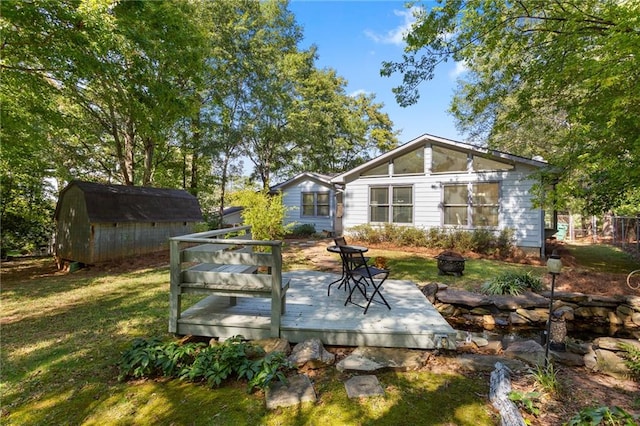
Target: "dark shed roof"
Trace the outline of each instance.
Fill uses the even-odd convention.
[[[89,221],[93,223],[108,222],[116,223],[121,222],[199,222],[203,220],[199,203],[197,198],[184,190],[159,188],[103,184],[81,181],[72,181],[60,194],[60,201],[71,187],[77,186],[84,194]],[[60,202],[59,200],[56,210],[56,220],[59,216]]]

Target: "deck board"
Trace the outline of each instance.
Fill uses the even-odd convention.
[[[286,312],[281,319],[281,336],[292,342],[298,342],[315,336],[328,345],[404,347],[427,349],[444,346],[455,349],[455,331],[411,281],[389,279],[384,283],[382,292],[392,309],[373,302],[365,316],[362,308],[351,304],[344,305],[348,293],[334,285],[331,290],[331,295],[327,297],[327,286],[339,275],[314,271],[294,271],[282,274],[284,279],[291,279],[286,301]],[[270,299],[237,297],[236,306],[230,306],[228,296],[209,296],[184,312],[178,322],[178,334],[201,334],[225,338],[239,333],[250,339],[269,336]],[[358,302],[359,293],[354,292],[354,301]]]

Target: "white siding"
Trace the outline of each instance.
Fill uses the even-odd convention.
[[[335,192],[329,187],[308,179],[300,181],[293,185],[283,188],[283,202],[288,208],[284,222],[286,224],[292,223],[299,224],[313,224],[317,233],[325,230],[334,231],[335,201]],[[326,217],[320,216],[302,216],[302,192],[314,192],[329,193],[329,208],[330,216]]]
[[[500,186],[499,226],[496,232],[511,227],[515,232],[516,246],[538,248],[542,246],[542,213],[540,209],[533,209],[530,190],[534,182],[528,177],[535,170],[527,165],[517,164],[514,170],[497,172],[429,174],[414,176],[380,177],[361,177],[345,184],[343,227],[348,234],[349,228],[369,222],[369,190],[370,186],[389,185],[403,186],[412,185],[414,189],[414,221],[413,226],[425,229],[442,226],[442,185],[450,183],[498,182]],[[430,164],[430,150],[426,150],[425,161]]]

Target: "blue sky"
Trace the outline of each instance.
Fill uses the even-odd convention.
[[[385,105],[383,109],[394,123],[395,130],[400,130],[399,143],[405,143],[425,133],[461,141],[465,140],[455,127],[453,118],[447,111],[456,85],[455,81],[462,68],[452,61],[445,63],[438,68],[434,79],[423,83],[420,88],[421,99],[412,107],[402,108],[397,104],[391,89],[401,83],[401,76],[383,77],[379,75],[382,61],[401,61],[404,45],[402,35],[409,27],[413,19],[410,11],[404,7],[404,1],[367,1],[291,0],[289,7],[299,25],[303,27],[304,39],[300,47],[307,48],[314,43],[318,48],[317,68],[334,68],[337,74],[348,81],[347,94],[363,92],[376,94],[375,101]]]

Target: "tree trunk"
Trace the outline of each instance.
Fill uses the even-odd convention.
[[[143,186],[148,186],[151,184],[153,173],[153,162],[155,150],[155,145],[151,137],[146,137],[144,145],[144,160],[143,183],[142,181]]]

